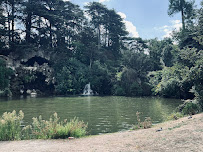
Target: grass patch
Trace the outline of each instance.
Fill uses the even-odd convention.
[[[178,128],[182,127],[180,126],[182,125],[178,125],[171,128],[168,128],[168,130],[172,130]]]
[[[183,122],[181,123],[180,123],[175,126],[171,128],[168,128],[168,130],[171,130],[179,128],[182,126],[186,125],[188,123]]]
[[[174,112],[168,116],[167,119],[168,120],[176,120],[180,118],[184,117],[184,114],[180,112]]]
[[[21,110],[17,115],[16,111],[11,112],[13,113],[4,113],[0,119],[0,139],[1,141],[10,140],[14,140],[35,139],[60,139],[58,138],[64,139],[70,137],[74,137],[78,138],[86,135],[86,130],[87,126],[83,121],[79,121],[77,117],[73,119],[68,122],[67,120],[59,121],[60,119],[57,114],[58,113],[55,113],[51,116],[49,120],[43,120],[41,115],[37,118],[33,118],[33,121],[31,125],[23,126],[22,124],[24,116],[24,114]]]

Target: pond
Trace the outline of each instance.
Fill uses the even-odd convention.
[[[43,119],[47,119],[55,112],[57,112],[62,121],[64,118],[69,120],[76,117],[88,124],[88,131],[91,135],[121,131],[129,129],[137,122],[136,115],[137,111],[141,112],[140,116],[142,121],[147,117],[151,117],[153,123],[158,123],[163,121],[178,105],[182,103],[180,100],[174,99],[155,98],[151,97],[141,98],[127,97],[109,96],[105,97],[93,96],[88,96],[84,97],[56,97],[32,98],[10,99],[0,98],[0,116],[5,112],[10,112],[14,110],[18,111],[21,110],[25,113],[24,123],[29,124],[32,122],[32,118],[41,115],[43,116]]]

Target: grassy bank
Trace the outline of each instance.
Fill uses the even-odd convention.
[[[57,152],[55,151],[65,152],[69,151],[74,152],[82,151],[109,152],[116,152],[120,151],[125,152],[149,152],[147,151],[156,152],[174,152],[172,151],[181,152],[192,152],[190,151],[198,152],[202,151],[203,147],[202,143],[203,139],[203,113],[195,115],[194,114],[190,120],[188,117],[184,117],[177,120],[164,122],[156,125],[151,128],[147,129],[142,129],[134,131],[129,131],[113,133],[93,136],[89,136],[86,138],[82,138],[74,140],[27,140],[10,142],[6,141],[4,142],[0,142],[0,147],[1,151],[12,152],[34,152],[32,151],[41,152]],[[162,128],[162,131],[155,131]]]
[[[57,115],[57,113],[55,113],[51,116],[49,120],[43,120],[41,115],[37,118],[33,118],[33,121],[31,125],[26,126],[21,123],[23,123],[24,113],[21,111],[18,112],[20,113],[16,113],[16,111],[12,111],[14,112],[5,112],[0,119],[0,141],[15,140],[36,139],[60,139],[58,138],[64,139],[70,137],[81,137],[86,135],[86,130],[87,126],[83,121],[79,121],[76,117],[68,122],[67,120],[60,121],[60,119]]]

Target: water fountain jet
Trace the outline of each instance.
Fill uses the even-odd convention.
[[[93,90],[91,90],[90,83],[88,83],[87,85],[86,83],[84,90],[83,89],[83,94],[81,95],[88,96],[94,95]]]

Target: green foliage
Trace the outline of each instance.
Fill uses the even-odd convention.
[[[159,70],[161,69],[161,65],[163,64],[160,63],[161,53],[161,48],[162,50],[160,43],[161,45],[161,42],[155,39],[151,39],[153,40],[150,40],[149,45],[149,50],[151,51],[149,51],[151,66],[152,69],[150,70],[154,71]]]
[[[186,66],[190,68],[195,66],[198,61],[202,61],[203,54],[202,50],[200,51],[199,52],[196,48],[192,48],[186,47],[185,48],[179,51],[179,55],[178,62],[185,66]]]
[[[179,66],[180,65],[175,65],[172,67],[165,67],[163,70],[155,72],[152,72],[149,74],[150,78],[150,82],[153,87],[152,91],[153,91],[155,95],[160,95],[165,97],[169,97],[180,98],[185,95],[185,92],[188,93],[190,89],[191,85],[189,83],[189,87],[187,87],[188,84],[186,83],[189,70],[187,67]]]
[[[199,109],[197,104],[191,102],[187,102],[182,110],[183,114],[186,115],[188,114],[193,115],[198,113]]]
[[[184,114],[180,112],[174,112],[168,116],[167,119],[168,120],[176,120],[180,118],[184,117]]]
[[[10,83],[10,78],[13,74],[13,70],[9,68],[7,68],[5,63],[4,61],[0,59],[0,90],[4,91],[3,92],[3,95],[7,95],[6,96],[10,94],[11,94],[9,87]]]
[[[82,63],[78,60],[74,58],[70,58],[69,60],[65,61],[60,61],[55,64],[56,76],[56,82],[57,82],[55,86],[57,95],[58,94],[80,94],[84,88],[85,84],[86,84],[90,81],[89,78],[89,69]]]
[[[171,16],[179,12],[181,12],[182,17],[182,21],[183,29],[185,29],[185,20],[188,20],[193,19],[195,13],[194,10],[194,5],[195,1],[193,0],[194,1],[180,0],[169,0],[169,2],[168,15]]]
[[[12,113],[8,112],[10,113],[5,112],[0,119],[0,141],[10,140],[14,140],[35,139],[55,139],[62,138],[64,139],[70,137],[76,137],[78,138],[86,135],[86,130],[87,126],[83,121],[79,121],[77,117],[73,119],[69,122],[66,120],[59,122],[60,118],[57,115],[57,113],[55,113],[51,116],[49,120],[43,120],[41,115],[39,118],[33,118],[33,122],[31,125],[27,125],[27,126],[22,125],[24,114],[21,110],[18,115],[15,110]]]
[[[203,55],[201,50],[199,51],[195,48],[186,48],[184,49],[179,51],[178,60],[177,59],[178,62],[171,67],[167,67],[163,68],[163,70],[149,73],[150,78],[150,82],[153,87],[152,91],[153,91],[154,94],[157,94],[162,96],[169,97],[183,98],[185,99],[194,97],[191,92],[190,89],[192,89],[192,86],[195,86],[197,92],[196,92],[195,96],[198,96],[199,99],[201,99],[201,95],[202,85],[201,85],[203,73],[202,72],[202,66],[201,66],[203,62],[202,57],[203,59]]]
[[[21,111],[20,110],[18,115],[16,112],[16,111],[11,112],[13,113],[8,112],[8,113],[6,112],[1,116],[0,121],[0,139],[1,141],[10,140],[20,140],[21,138],[21,132],[22,128],[21,127],[21,123],[24,117],[24,113]]]
[[[61,95],[74,94],[81,94],[85,85],[90,82],[93,90],[102,95],[106,95],[147,96],[152,94],[166,97],[183,98],[195,98],[203,108],[202,93],[202,62],[202,51],[203,47],[202,38],[203,33],[202,28],[203,22],[202,18],[203,12],[201,8],[195,12],[194,1],[184,0],[169,0],[169,6],[168,13],[170,16],[175,14],[181,12],[183,27],[179,32],[174,32],[173,39],[168,38],[160,41],[158,39],[144,40],[141,38],[136,38],[126,37],[127,33],[125,25],[120,15],[114,10],[98,2],[89,2],[85,8],[90,18],[87,19],[79,6],[69,1],[57,0],[32,0],[24,1],[20,0],[10,1],[2,0],[0,4],[0,54],[8,57],[12,56],[15,61],[21,61],[26,58],[30,54],[34,53],[44,55],[50,58],[49,65],[53,70],[53,82],[51,91]],[[47,80],[44,75],[28,70],[16,68],[16,74],[10,79],[12,73],[10,69],[6,68],[5,64],[0,59],[0,89],[2,94],[18,94],[22,88],[25,90],[32,88],[44,91],[40,82]],[[23,27],[19,29],[14,28],[15,23],[20,23]],[[18,33],[25,32],[25,38],[20,37]],[[9,19],[5,14],[10,14]],[[196,20],[195,24],[192,22]],[[177,45],[173,42],[179,43]]]
[[[112,91],[114,95],[123,96],[127,95],[125,94],[125,90],[121,87],[118,85],[114,85],[113,90],[114,91]]]
[[[90,2],[92,3],[88,3],[88,5],[84,7],[87,8],[86,12],[87,12],[90,17],[91,17],[90,22],[94,27],[94,32],[97,38],[97,46],[99,51],[102,47],[107,49],[109,54],[116,59],[120,56],[120,49],[121,45],[120,41],[121,37],[125,36],[127,34],[124,23],[123,24],[121,16],[116,13],[114,9],[110,10],[104,5],[98,2]]]
[[[48,121],[42,119],[42,116],[39,116],[39,118],[33,118],[33,122],[31,126],[32,132],[32,138],[37,139],[57,139],[62,138],[64,139],[70,137],[81,137],[86,135],[86,128],[87,126],[83,123],[85,122],[80,121],[76,118],[73,119],[68,122],[66,120],[59,122],[59,119],[56,112],[50,118]]]
[[[58,84],[56,86],[56,92],[60,94],[66,94],[71,93],[75,90],[71,89],[73,88],[72,83],[72,79],[73,79],[70,71],[67,67],[63,67],[62,71],[59,73],[57,73],[56,79]]]
[[[195,97],[195,101],[198,102],[198,103],[203,111],[203,89],[202,85],[197,85],[197,87],[193,86],[191,90],[189,91],[193,93],[194,93]]]
[[[123,53],[123,62],[122,60],[123,67],[115,75],[116,80],[114,86],[112,90],[114,95],[138,96],[147,96],[151,95],[151,87],[149,83],[148,84],[147,72],[151,69],[150,65],[149,67],[150,59],[148,55],[144,53],[145,50],[147,46],[145,41],[141,39],[132,39],[128,40],[128,38],[125,43],[126,47],[127,50]]]
[[[176,109],[177,112],[180,112],[184,115],[192,115],[196,114],[201,111],[201,107],[199,106],[198,101],[196,101],[188,99],[189,100],[185,100],[183,104],[179,105]]]

